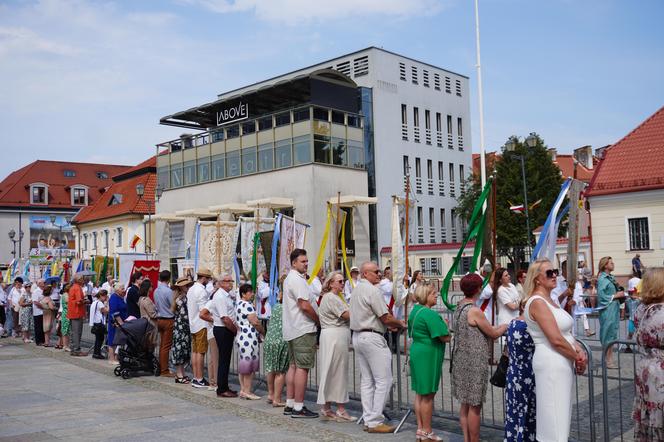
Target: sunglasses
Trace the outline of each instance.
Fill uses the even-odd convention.
[[[550,269],[545,272],[546,277],[550,279],[558,277],[559,274],[559,270],[557,269]]]

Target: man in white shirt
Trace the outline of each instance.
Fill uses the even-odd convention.
[[[389,312],[381,292],[376,285],[379,281],[377,263],[367,262],[361,265],[362,278],[353,291],[350,306],[350,327],[353,332],[353,345],[360,365],[361,381],[361,394],[364,423],[368,432],[373,433],[390,433],[394,432],[394,427],[386,424],[383,411],[392,383],[392,356],[384,336],[387,326],[391,329],[401,329],[405,327],[405,322],[394,318]]]
[[[43,298],[44,279],[38,279],[36,287],[32,291],[31,297],[33,305],[33,314],[35,338],[35,345],[45,345],[45,336],[43,326],[43,311],[41,302]]]
[[[206,286],[212,278],[212,272],[208,269],[200,268],[197,273],[197,280],[187,292],[187,306],[189,318],[192,348],[191,363],[194,378],[191,383],[192,387],[197,388],[207,388],[210,384],[204,377],[204,360],[208,345],[207,336],[207,322],[200,317],[200,312],[210,298],[206,290]]]
[[[316,354],[316,337],[319,318],[310,301],[311,297],[310,289],[305,278],[308,267],[308,258],[304,249],[294,249],[290,254],[291,269],[283,283],[283,318],[282,329],[283,339],[287,342],[290,359],[290,366],[286,376],[287,388],[287,402],[283,415],[289,415],[293,418],[317,418],[318,414],[307,409],[304,405],[304,397],[309,370],[314,367]]]
[[[259,279],[257,284],[256,303],[257,316],[263,324],[265,329],[271,314],[271,307],[269,303],[270,290],[269,279],[269,275],[267,271],[262,271],[262,278]]]
[[[212,299],[207,302],[200,312],[200,318],[213,325],[213,332],[218,350],[217,377],[217,387],[216,391],[217,397],[230,398],[234,398],[238,396],[236,392],[230,389],[228,383],[228,378],[234,339],[237,331],[235,320],[235,316],[234,299],[232,293],[233,279],[230,274],[223,274],[218,283],[220,287]]]
[[[19,322],[19,310],[20,306],[19,301],[21,297],[24,290],[23,287],[23,278],[17,277],[14,281],[13,285],[10,291],[8,296],[8,300],[11,311],[13,322],[13,328],[12,337],[19,337],[22,331]]]
[[[358,267],[351,267],[350,272],[351,278],[353,282],[349,280],[346,281],[344,287],[344,296],[347,303],[349,303],[351,298],[352,293],[354,286],[356,286],[358,282],[359,275],[359,271]]]
[[[113,293],[113,289],[115,282],[114,278],[113,278],[112,274],[109,273],[105,282],[102,284],[101,289],[106,290],[109,295]]]

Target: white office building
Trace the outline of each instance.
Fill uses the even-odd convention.
[[[469,82],[468,77],[375,47],[371,47],[219,95],[214,102],[162,118],[161,123],[206,131],[210,135],[203,142],[213,144],[224,136],[226,157],[226,172],[216,177],[198,168],[198,177],[188,176],[184,166],[184,176],[173,175],[175,164],[187,163],[187,148],[197,146],[186,144],[171,151],[168,161],[163,155],[158,158],[159,185],[166,189],[163,199],[168,200],[169,191],[183,195],[169,204],[162,200],[157,206],[157,211],[193,208],[181,206],[184,195],[178,188],[201,183],[203,175],[207,191],[212,181],[245,179],[244,160],[238,160],[238,168],[229,162],[232,147],[228,136],[237,136],[244,144],[245,127],[240,123],[237,135],[229,126],[224,126],[225,110],[244,102],[249,102],[249,119],[256,118],[256,124],[250,123],[247,135],[260,138],[253,145],[258,146],[260,163],[261,119],[271,113],[269,126],[275,133],[269,140],[277,146],[279,109],[290,109],[289,123],[294,127],[288,135],[293,141],[300,135],[312,137],[303,150],[310,149],[302,163],[342,165],[338,179],[355,168],[366,169],[367,186],[360,186],[356,191],[347,183],[343,186],[346,193],[377,198],[377,204],[368,206],[368,232],[364,231],[360,236],[368,241],[368,255],[378,261],[380,248],[391,245],[391,215],[392,195],[403,195],[406,170],[410,170],[412,191],[415,201],[411,221],[411,243],[448,243],[462,241],[463,226],[454,212],[462,181],[472,172],[471,161]],[[282,87],[313,74],[319,76],[330,69],[340,72],[355,83],[357,90],[357,110],[347,105],[343,108],[338,107],[327,91],[321,91],[313,82],[306,94],[317,95],[326,99],[317,103],[307,97],[297,100],[283,94]],[[334,154],[328,155],[330,140],[321,141],[317,121],[324,121],[331,125],[333,139],[335,123],[346,131],[344,136],[348,155],[343,164],[337,164]],[[365,150],[359,162],[351,159],[356,120],[350,121],[353,112],[358,112],[363,142],[355,144]],[[298,121],[298,106],[309,105],[305,117],[314,121],[302,134],[294,132]],[[333,196],[340,186],[332,186],[328,192],[317,189],[321,197]],[[256,170],[249,164],[246,175],[261,174],[260,164]],[[292,141],[294,166],[299,155],[296,142]],[[214,151],[206,161],[214,171]],[[226,127],[224,135],[215,135],[219,126]],[[216,116],[216,121],[210,120],[205,114],[209,110]],[[324,184],[334,177],[331,169],[330,175],[318,183]],[[200,199],[201,195],[191,193],[191,200]],[[346,110],[346,115],[335,113],[335,109]],[[282,188],[280,196],[287,196],[288,189]],[[199,157],[190,155],[189,165]],[[357,244],[358,252],[362,252],[364,244]],[[275,157],[272,170],[278,168]],[[300,92],[293,85],[293,94]],[[240,107],[232,112],[243,112]],[[326,108],[320,112],[316,106]]]

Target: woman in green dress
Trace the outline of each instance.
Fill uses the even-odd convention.
[[[625,298],[624,291],[618,291],[618,285],[611,273],[614,269],[614,264],[611,257],[602,257],[599,263],[599,273],[597,285],[597,308],[601,309],[599,314],[600,328],[600,341],[605,348],[609,343],[618,339],[618,334],[620,318],[620,300]],[[608,368],[616,368],[613,356],[613,348],[612,346],[607,349],[606,358]]]
[[[282,276],[279,281],[279,289],[278,302],[272,307],[271,314],[263,347],[264,359],[264,369],[267,374],[268,396],[267,402],[275,407],[284,407],[285,403],[281,402],[283,387],[285,383],[285,375],[289,367],[288,347],[282,336],[282,314],[283,280],[286,278]]]
[[[431,426],[431,421],[433,409],[433,400],[440,384],[445,343],[449,342],[450,338],[447,326],[438,313],[431,309],[437,302],[437,293],[433,285],[419,283],[413,295],[417,303],[408,316],[408,331],[412,341],[409,358],[411,371],[411,388],[417,393],[414,405],[418,427],[416,435],[418,440],[427,440],[438,441],[443,439],[433,433]]]
[[[61,325],[61,333],[63,340],[63,347],[64,351],[70,351],[69,343],[70,341],[70,321],[67,317],[68,311],[68,293],[70,286],[68,283],[63,289],[60,299],[60,313],[59,318]]]

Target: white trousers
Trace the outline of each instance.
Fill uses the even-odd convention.
[[[360,366],[361,382],[361,398],[364,424],[371,428],[375,427],[384,422],[383,410],[388,398],[392,383],[392,356],[384,336],[371,332],[353,332],[353,346]]]

